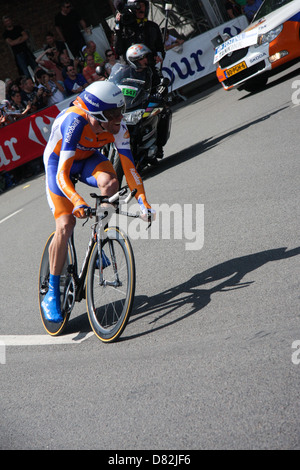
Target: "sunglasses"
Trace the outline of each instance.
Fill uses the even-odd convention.
[[[97,121],[102,122],[106,122],[114,120],[118,118],[122,117],[125,111],[125,105],[122,106],[122,107],[105,110],[98,114],[91,114]],[[100,117],[97,116],[101,115],[100,116]]]
[[[107,54],[107,57],[110,57],[116,55],[113,53],[109,53],[111,54]]]

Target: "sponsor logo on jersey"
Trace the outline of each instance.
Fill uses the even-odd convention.
[[[131,168],[130,171],[134,179],[136,184],[139,185],[143,184],[142,183],[142,181],[137,172],[134,168]]]
[[[70,143],[72,136],[76,128],[80,122],[79,118],[75,118],[72,124],[72,125],[69,126],[65,137],[65,142]]]

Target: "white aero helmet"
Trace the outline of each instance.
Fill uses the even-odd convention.
[[[88,114],[96,118],[98,121],[107,122],[125,112],[125,100],[122,92],[118,86],[111,82],[105,81],[96,81],[85,88],[83,92],[78,95],[73,104],[77,107],[82,109]]]
[[[151,51],[146,45],[142,44],[136,44],[134,45],[133,45],[127,49],[126,56],[127,62],[131,65],[136,69],[137,69],[136,61],[137,63],[137,61],[142,59],[149,54],[151,54]]]

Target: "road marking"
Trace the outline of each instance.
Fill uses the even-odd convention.
[[[0,224],[4,222],[15,215],[22,211],[24,209],[20,209],[16,211],[8,216],[1,220],[0,219]]]
[[[4,344],[6,346],[42,346],[47,345],[70,344],[79,344],[95,334],[92,332],[79,332],[71,334],[59,336],[55,337],[50,335],[0,335],[0,344]]]

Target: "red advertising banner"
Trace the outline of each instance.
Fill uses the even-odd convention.
[[[34,159],[42,156],[46,144],[50,135],[51,127],[54,120],[60,110],[67,106],[64,101],[57,105],[51,106],[20,120],[1,128],[0,131],[0,171],[9,171]],[[71,100],[66,100],[68,105]]]

